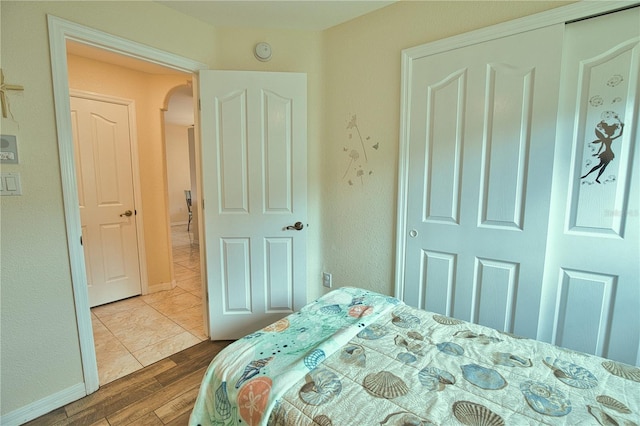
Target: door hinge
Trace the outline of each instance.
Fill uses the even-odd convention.
[[[198,110],[202,111],[201,110],[201,101],[199,97],[198,102]]]
[[[137,215],[137,211],[138,210],[134,209],[134,215],[138,216]]]
[[[83,245],[83,239],[81,235],[80,238],[80,244]]]
[[[201,201],[202,208],[204,211],[205,205],[204,199],[203,198]]]

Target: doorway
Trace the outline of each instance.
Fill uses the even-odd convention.
[[[191,75],[159,67],[149,67],[129,58],[102,57],[102,51],[78,43],[67,42],[67,62],[69,85],[72,90],[71,111],[78,158],[77,173],[89,294],[93,332],[100,385],[105,384],[205,340],[198,246],[189,243],[194,239],[188,237],[186,247],[182,246],[179,231],[167,217],[165,204],[173,182],[179,178],[190,182],[191,176],[188,159],[187,126],[193,126],[193,100],[189,103],[169,103],[169,108],[163,107],[176,82],[190,81]],[[107,245],[94,243],[98,238],[88,238],[87,224],[92,224],[90,212],[86,207],[87,194],[103,194],[113,179],[96,185],[93,177],[107,175],[99,164],[95,165],[96,152],[111,160],[106,168],[119,170],[126,166],[135,170],[113,193],[138,192],[135,203],[120,205],[113,196],[96,204],[117,210],[113,216],[102,219],[108,223],[90,234],[100,236],[107,229],[135,228],[142,220],[141,200],[153,209],[145,208],[144,222],[155,222],[153,233],[145,232],[143,226],[138,227],[138,244],[132,244],[132,253],[126,256],[114,252],[114,247],[126,246],[120,240],[106,239]],[[96,274],[97,266],[119,264],[112,259],[141,259],[141,269],[148,264],[145,290],[122,292],[117,286],[118,280],[102,279],[104,274]],[[117,121],[104,106],[104,95],[130,98],[131,113]],[[110,145],[112,130],[120,122],[130,125],[133,142],[131,149]],[[183,132],[183,160],[187,166],[175,171],[179,159],[175,149],[175,129]],[[86,97],[96,97],[95,93],[100,91],[101,100],[80,104],[77,89],[90,92]],[[138,154],[122,160],[109,153],[138,150]],[[144,160],[155,157],[167,157],[165,168]],[[164,191],[159,191],[153,186],[144,184],[144,180],[164,182]],[[118,218],[117,213],[125,207],[136,214]],[[95,298],[96,288],[102,290],[100,300]],[[162,230],[170,243],[163,245]],[[154,249],[144,250],[144,240]],[[115,270],[115,276],[122,277],[116,268],[106,268]],[[98,141],[94,136],[107,135]],[[164,227],[157,225],[168,221]]]
[[[112,60],[125,61],[135,58],[143,67],[154,68],[161,66],[168,70],[180,73],[190,79],[200,70],[206,68],[205,64],[152,48],[57,18],[52,16],[48,16],[55,103],[57,113],[58,142],[62,176],[64,203],[74,296],[84,378],[85,391],[88,395],[98,389],[100,381],[98,377],[98,366],[87,287],[86,273],[81,236],[81,224],[78,206],[78,191],[71,124],[69,114],[70,106],[67,61],[67,41],[77,42],[80,46],[97,48],[100,60],[107,62]],[[169,289],[176,285],[170,280],[160,281],[149,275],[142,285],[142,294]],[[155,214],[142,214],[142,204],[135,204],[140,220],[144,215],[145,223],[151,230],[158,229],[162,226],[166,227],[167,243],[170,230],[168,221],[163,218],[161,225],[153,222],[158,219]],[[160,123],[161,107],[150,113]],[[164,263],[169,269],[171,252],[167,250],[167,259]],[[163,128],[159,123],[155,130],[160,136]],[[150,213],[154,211],[145,201],[145,206]],[[166,184],[164,178],[160,181],[162,190]],[[149,255],[149,240],[145,249]],[[164,169],[164,161],[157,162]],[[153,157],[145,161],[154,161]],[[157,248],[152,244],[152,251]]]

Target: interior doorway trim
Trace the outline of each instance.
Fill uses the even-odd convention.
[[[148,46],[65,20],[51,15],[47,15],[54,96],[54,104],[55,110],[65,218],[73,290],[84,380],[86,395],[95,392],[99,387],[99,381],[89,302],[83,249],[80,242],[81,226],[73,144],[70,110],[66,41],[70,40],[181,71],[194,74],[209,67],[205,64]]]

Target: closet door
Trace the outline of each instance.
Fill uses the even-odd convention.
[[[411,305],[534,338],[537,330],[551,183],[563,29],[563,24],[540,29],[413,59],[405,96],[409,99],[404,119],[409,153],[404,284],[403,300]]]
[[[640,236],[639,232],[640,156],[638,125],[640,46],[640,7],[566,25],[560,104],[545,277],[539,338],[555,344],[640,366]]]

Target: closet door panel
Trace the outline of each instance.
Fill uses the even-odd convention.
[[[536,336],[545,247],[560,66],[563,25],[555,25],[416,59],[412,62],[408,119],[409,170],[407,206],[407,230],[404,299],[407,303],[530,337]],[[446,253],[446,268],[441,255],[433,253]]]
[[[640,234],[639,229],[640,159],[638,119],[640,72],[640,7],[566,25],[560,105],[545,276],[539,337],[556,344],[640,366]]]

